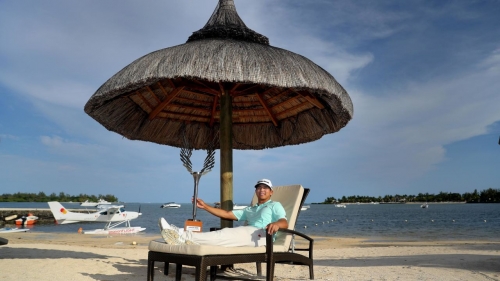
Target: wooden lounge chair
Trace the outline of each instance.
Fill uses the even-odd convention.
[[[200,281],[206,280],[207,274],[207,267],[210,267],[210,280],[223,279],[254,280],[240,277],[230,277],[217,275],[217,266],[241,263],[256,263],[258,276],[262,276],[261,263],[266,261],[266,280],[273,280],[275,263],[285,263],[309,266],[310,279],[314,279],[313,262],[313,239],[302,233],[293,230],[301,208],[310,190],[298,185],[274,187],[272,200],[280,202],[285,209],[289,225],[288,229],[280,229],[273,244],[271,235],[266,236],[266,247],[229,247],[202,245],[173,245],[167,244],[161,239],[151,241],[149,245],[147,281],[152,281],[154,277],[154,268],[155,262],[165,262],[165,274],[168,274],[168,263],[176,263],[176,280],[181,280],[182,270],[182,265],[195,266],[195,280]],[[295,248],[292,252],[292,242],[297,236],[306,240],[308,247],[304,248]],[[257,200],[255,194],[251,204],[256,204]],[[301,254],[296,251],[308,253]]]

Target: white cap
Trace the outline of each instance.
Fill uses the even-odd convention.
[[[273,190],[272,186],[272,182],[268,179],[262,179],[258,181],[255,186],[256,187],[261,184],[263,184],[267,186],[272,190]]]

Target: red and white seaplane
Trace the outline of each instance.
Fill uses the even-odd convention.
[[[116,234],[129,234],[143,231],[147,228],[137,227],[132,227],[130,224],[130,220],[138,218],[143,213],[137,212],[125,211],[124,206],[122,205],[112,205],[100,206],[96,212],[82,213],[72,212],[67,209],[58,202],[54,201],[52,202],[48,202],[50,209],[55,219],[58,224],[65,224],[83,222],[106,222],[104,229],[86,230],[82,230],[82,234],[99,234],[103,235]],[[125,227],[117,227],[118,225],[125,224]]]

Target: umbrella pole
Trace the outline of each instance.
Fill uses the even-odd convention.
[[[197,209],[197,204],[196,204],[198,196],[198,190],[199,182],[201,177],[201,173],[197,172],[193,172],[192,174],[194,179],[194,191],[193,200],[194,198],[193,205],[193,212],[192,210],[193,216],[193,221],[197,221],[196,217]]]
[[[220,101],[220,161],[221,165],[220,170],[221,179],[220,194],[221,209],[228,210],[233,210],[233,173],[232,140],[232,134],[231,130],[232,124],[232,98],[226,89],[221,89],[222,93]],[[233,221],[224,219],[221,219],[221,228],[229,227],[233,227]]]

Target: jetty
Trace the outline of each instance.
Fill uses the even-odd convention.
[[[26,215],[31,214],[38,217],[37,224],[55,224],[55,219],[52,213],[49,208],[0,208],[0,226],[7,224],[15,224],[14,220],[21,217]],[[85,213],[90,212],[90,210],[84,209],[67,209],[72,212],[76,212]],[[9,220],[5,220],[9,218],[13,218]],[[15,216],[15,218],[11,217]]]

